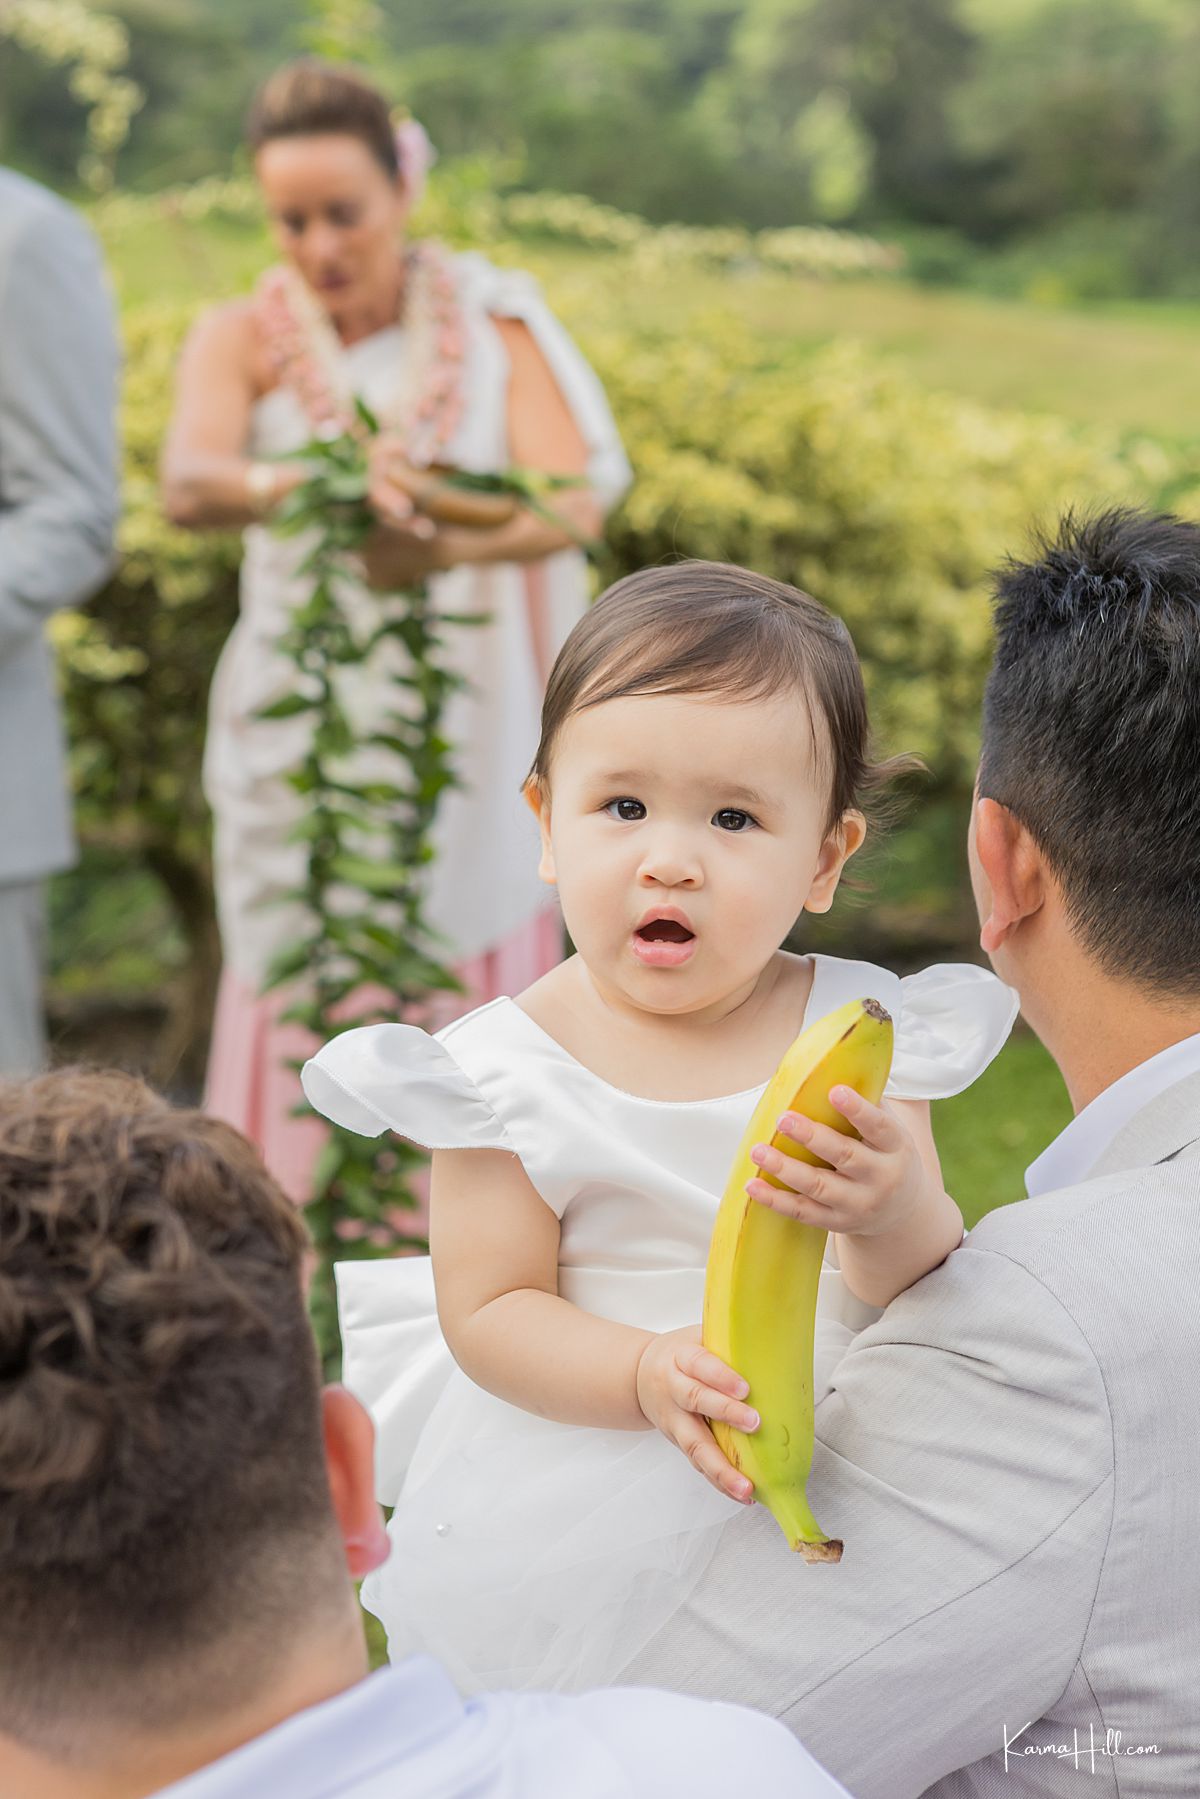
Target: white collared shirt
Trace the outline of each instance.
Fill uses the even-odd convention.
[[[725,1799],[751,1780],[757,1799],[847,1799],[844,1789],[818,1766],[781,1723],[747,1709],[645,1688],[611,1689],[577,1696],[501,1693],[463,1701],[437,1662],[415,1655],[293,1718],[159,1794],[158,1799]]]
[[[1120,1077],[1082,1109],[1026,1171],[1026,1189],[1030,1198],[1082,1182],[1128,1122],[1157,1096],[1187,1076],[1200,1071],[1200,1034],[1193,1035],[1163,1050]]]

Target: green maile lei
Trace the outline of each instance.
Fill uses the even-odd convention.
[[[306,925],[272,960],[263,991],[293,990],[282,1019],[301,1024],[322,1042],[344,1030],[384,1019],[413,1018],[436,993],[462,991],[450,965],[453,950],[425,911],[425,875],[433,855],[431,836],[442,795],[456,784],[453,747],[442,730],[446,704],[461,682],[445,655],[446,632],[483,623],[481,615],[434,614],[428,582],[379,596],[378,621],[365,637],[353,629],[338,595],[343,582],[361,579],[355,561],[379,522],[368,503],[368,448],[382,423],[358,396],[340,394],[331,376],[338,365],[332,328],[290,270],[272,270],[259,291],[260,316],[281,377],[297,394],[314,425],[314,438],[291,456],[306,472],[272,516],[274,530],[310,540],[296,575],[308,584],[307,597],[296,604],[279,648],[297,671],[293,690],[257,716],[266,722],[303,716],[309,721],[308,748],[288,782],[304,801],[304,814],[291,835],[305,846],[303,884],[287,898],[299,903]],[[334,1125],[315,1165],[306,1213],[318,1258],[312,1293],[313,1320],[327,1363],[336,1364],[338,1338],[332,1267],[334,1257],[379,1256],[427,1246],[413,1231],[413,1175],[426,1161],[422,1153],[392,1134],[368,1139]],[[406,339],[424,379],[409,365],[409,415],[398,424],[414,462],[429,464],[449,441],[461,414],[460,375],[465,342],[448,259],[438,246],[420,243],[406,252]],[[386,639],[396,639],[405,652],[393,681],[395,703],[363,734],[339,698],[339,675],[371,658]],[[569,479],[513,468],[501,473],[442,472],[439,480],[468,492],[507,495],[568,531],[546,502]],[[389,778],[366,780],[353,772],[357,751],[389,753]]]

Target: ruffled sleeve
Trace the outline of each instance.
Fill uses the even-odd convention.
[[[536,279],[524,271],[497,267],[476,252],[463,253],[456,258],[465,298],[492,316],[517,319],[525,324],[539,347],[575,419],[588,452],[587,481],[606,509],[613,508],[632,482],[632,473],[603,385],[567,331],[546,304]]]
[[[415,1026],[390,1023],[351,1029],[332,1039],[301,1069],[301,1085],[310,1104],[332,1122],[361,1135],[376,1136],[389,1129],[429,1149],[514,1149],[504,1126],[476,1086],[440,1041]]]
[[[1009,1036],[1019,1008],[1018,995],[987,970],[970,964],[943,964],[930,967],[899,982],[899,1012],[891,1077],[886,1091],[889,1097],[928,1100],[950,1097],[967,1089],[999,1053]]]

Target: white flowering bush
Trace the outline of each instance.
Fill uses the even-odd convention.
[[[638,274],[651,275],[688,264],[718,271],[761,268],[799,276],[831,278],[895,273],[904,265],[900,249],[855,233],[810,226],[755,232],[733,227],[659,226],[577,194],[501,192],[456,180],[453,172],[435,177],[421,211],[420,229],[458,243],[485,247],[542,239],[630,258]],[[254,219],[262,214],[256,187],[250,176],[211,179],[145,196],[113,194],[95,209],[95,220],[102,234],[116,240],[122,228],[151,216],[172,217],[198,224],[209,218]]]
[[[755,266],[811,276],[832,277],[896,272],[904,261],[899,249],[859,234],[820,227],[795,227],[784,230],[751,232],[737,227],[704,227],[673,224],[658,226],[582,196],[551,193],[514,193],[500,197],[496,222],[515,236],[543,236],[588,247],[629,253],[643,271],[690,263],[718,270]]]

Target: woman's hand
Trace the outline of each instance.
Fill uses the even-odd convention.
[[[403,438],[399,433],[383,431],[371,439],[367,449],[368,503],[384,526],[410,527],[414,520],[421,519],[432,528],[432,523],[420,513],[402,478],[416,472],[408,460]]]
[[[702,1346],[699,1325],[656,1335],[641,1354],[636,1375],[637,1400],[646,1419],[672,1441],[716,1489],[744,1504],[753,1503],[753,1484],[731,1466],[719,1448],[707,1422],[714,1417],[748,1433],[759,1428],[759,1415],[742,1402],[749,1391],[748,1383]]]
[[[357,559],[363,578],[370,588],[392,592],[416,586],[447,565],[437,529],[430,520],[416,513],[407,521],[379,525],[359,553]]]
[[[785,1184],[782,1189],[762,1179],[751,1180],[746,1189],[750,1198],[790,1218],[836,1233],[871,1238],[903,1227],[930,1198],[931,1176],[912,1136],[890,1108],[877,1107],[847,1086],[833,1088],[830,1099],[861,1135],[848,1136],[793,1111],[781,1115],[776,1129],[829,1164],[827,1168],[816,1167],[761,1142],[750,1153],[759,1168]],[[945,1198],[939,1182],[936,1197]]]

